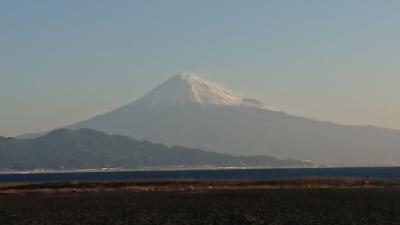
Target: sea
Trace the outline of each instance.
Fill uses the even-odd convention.
[[[233,169],[191,170],[167,170],[145,171],[128,171],[72,172],[27,173],[6,173],[0,174],[0,183],[35,182],[73,181],[125,181],[129,180],[134,181],[148,181],[180,179],[205,180],[271,180],[304,177],[341,177],[364,178],[368,177],[382,179],[400,179],[400,167],[352,167],[350,168],[291,168],[269,169]]]

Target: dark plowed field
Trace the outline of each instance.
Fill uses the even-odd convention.
[[[239,190],[219,191],[203,193],[171,193],[165,192],[131,193],[118,192],[112,193],[39,194],[0,196],[0,225],[11,225],[45,225],[111,225],[180,224],[184,225],[197,224],[213,224],[236,225],[256,224],[293,225],[299,224],[332,225],[349,225],[353,224],[366,225],[370,224],[379,225],[391,225],[400,224],[400,189],[374,189],[299,189]]]

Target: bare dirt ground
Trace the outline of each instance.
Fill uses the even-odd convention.
[[[342,225],[387,225],[393,225],[400,224],[400,188],[288,188],[268,189],[212,190],[205,192],[190,192],[186,191],[172,192],[153,191],[149,192],[134,192],[66,193],[14,194],[0,195],[0,225],[125,225],[166,224],[184,225],[207,224],[236,225],[259,224],[282,225]]]

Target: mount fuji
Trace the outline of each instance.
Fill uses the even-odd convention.
[[[129,136],[137,139],[163,143],[169,146],[178,145],[236,155],[269,155],[280,158],[291,158],[305,160],[323,164],[350,165],[392,165],[400,162],[400,131],[376,127],[343,125],[295,116],[280,111],[276,111],[261,100],[243,97],[215,83],[202,79],[196,75],[188,74],[182,74],[173,77],[136,101],[110,112],[66,127],[73,130],[84,128],[94,129],[111,134],[117,134]]]

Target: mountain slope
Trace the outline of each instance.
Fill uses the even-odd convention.
[[[272,110],[269,106],[260,100],[241,97],[217,84],[203,80],[197,76],[184,74],[176,76],[165,82],[146,95],[134,102],[113,111],[67,127],[71,129],[90,128],[113,134],[121,134],[145,140],[160,142],[170,146],[175,144],[236,155],[269,155],[281,158],[292,158],[312,161],[317,163],[355,165],[389,165],[400,162],[400,131],[366,126],[350,126],[318,121],[294,116],[285,113]]]
[[[140,141],[127,137],[119,135],[110,135],[90,129],[82,129],[74,131],[63,129],[54,131],[45,136],[36,139],[18,140],[11,138],[4,138],[0,137],[0,170],[63,169],[71,169],[120,168],[132,168],[155,167],[172,166],[197,167],[212,166],[216,167],[237,166],[241,166],[252,167],[256,166],[271,167],[283,167],[304,166],[303,162],[292,160],[279,160],[268,156],[238,157],[176,146],[169,148],[160,144],[156,144],[146,141]]]

